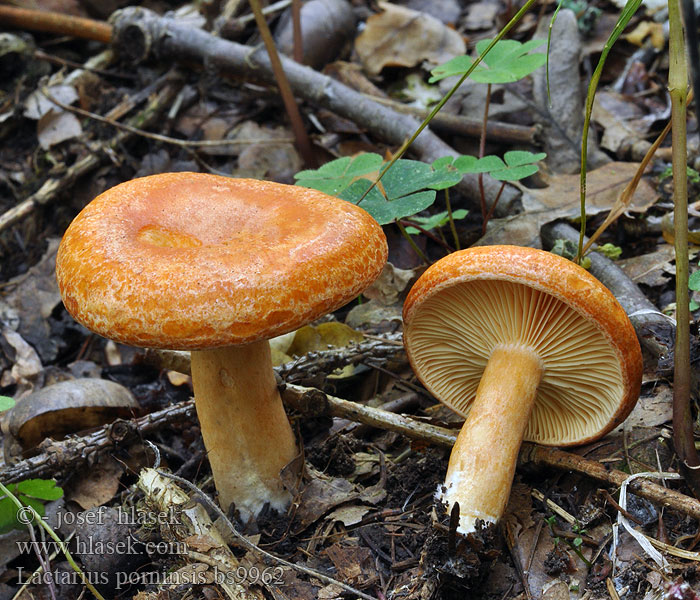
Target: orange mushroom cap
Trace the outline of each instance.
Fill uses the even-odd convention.
[[[310,189],[276,183],[196,173],[169,173],[130,180],[106,191],[86,206],[67,229],[57,255],[57,278],[65,306],[77,321],[98,334],[135,346],[183,349],[200,349],[249,343],[291,331],[351,301],[379,275],[387,258],[387,242],[379,224],[366,212],[353,204]]]

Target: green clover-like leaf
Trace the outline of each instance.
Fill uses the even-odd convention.
[[[10,409],[15,405],[15,401],[11,397],[5,396],[0,395],[0,413]]]
[[[37,479],[23,480],[17,484],[17,491],[24,496],[47,501],[56,500],[63,496],[63,492],[62,488],[57,486],[55,480]]]
[[[690,289],[694,291],[700,291],[700,269],[692,273],[689,277],[688,284]]]
[[[504,162],[503,166],[489,171],[489,175],[497,180],[506,181],[516,181],[532,175],[538,171],[538,166],[534,163],[547,157],[545,153],[534,153],[523,151],[511,151],[504,154]]]
[[[454,185],[461,180],[462,175],[458,169],[453,166],[451,157],[440,159],[432,165],[418,161],[401,159],[395,162],[384,175],[378,185],[371,188],[372,180],[361,175],[375,174],[380,171],[382,166],[380,156],[375,154],[370,159],[366,159],[358,166],[356,162],[362,155],[352,159],[340,159],[333,161],[314,171],[303,171],[296,175],[298,185],[320,190],[359,205],[368,212],[382,225],[417,213],[431,206],[435,200],[437,191]]]
[[[445,225],[449,222],[449,213],[444,211],[427,217],[416,216],[412,216],[410,220],[421,226],[422,229],[427,230],[431,230],[435,228],[439,228]],[[459,220],[465,218],[469,212],[465,209],[457,209],[452,212],[452,216],[453,220]],[[421,232],[414,227],[407,227],[406,230],[409,234],[418,234]]]
[[[546,43],[546,40],[531,40],[523,44],[516,40],[502,40],[498,41],[471,73],[469,77],[475,82],[493,84],[515,82],[530,74],[546,62],[546,55],[542,53],[529,53],[534,49]],[[474,61],[471,57],[465,55],[456,57],[432,70],[429,82],[433,83],[450,76],[463,76],[471,67]],[[477,55],[481,55],[491,43],[490,38],[478,42],[476,46]]]
[[[379,171],[384,159],[377,153],[365,153],[354,157],[345,157],[328,162],[316,170],[304,170],[295,175],[297,185],[318,190],[331,195],[337,195],[349,186],[358,177]]]

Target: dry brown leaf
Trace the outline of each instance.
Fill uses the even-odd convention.
[[[560,218],[576,218],[580,215],[579,174],[567,175],[553,175],[546,179],[548,187],[539,189],[530,189],[517,182],[512,182],[523,191],[522,199],[523,213],[510,217],[491,221],[486,235],[479,241],[479,245],[488,245],[502,243],[537,247],[541,245],[539,234],[540,228],[545,224]],[[612,162],[588,173],[586,211],[589,216],[612,209],[619,195],[637,171],[638,163]],[[642,179],[628,209],[633,212],[643,212],[657,200],[657,193],[647,181]]]
[[[675,257],[674,247],[669,244],[662,244],[655,251],[645,254],[618,261],[618,265],[632,281],[654,287],[666,285],[671,277],[670,273],[676,270],[670,266]]]
[[[38,140],[41,146],[45,150],[63,141],[77,137],[82,134],[82,128],[79,120],[75,115],[60,108],[55,104],[40,90],[36,90],[29,96],[25,102],[24,116],[28,118],[38,120],[37,129]],[[70,104],[79,99],[77,91],[71,85],[57,85],[48,89],[48,94],[64,104]]]
[[[631,429],[637,427],[655,427],[666,423],[672,421],[672,391],[666,384],[660,383],[655,385],[650,393],[641,395],[637,403],[624,424],[625,429]]]
[[[346,546],[339,543],[335,543],[324,551],[335,567],[338,575],[341,580],[355,584],[360,583],[370,575],[373,571],[373,561],[371,552],[368,547],[350,546]]]
[[[385,66],[413,67],[425,61],[433,65],[441,64],[455,57],[466,53],[466,44],[458,33],[433,17],[404,7],[380,1],[378,6],[384,11],[367,19],[365,30],[356,39],[355,48],[365,70],[371,75],[378,75]]]
[[[14,384],[31,385],[31,381],[41,372],[42,368],[41,362],[39,357],[35,350],[26,342],[20,334],[6,327],[1,331],[5,341],[14,351],[14,363],[10,371],[6,371],[3,375],[0,385],[7,386]]]
[[[629,33],[623,36],[625,40],[637,46],[643,46],[647,38],[656,49],[660,51],[664,49],[666,42],[664,32],[664,27],[663,23],[658,23],[650,21],[642,21]]]
[[[346,505],[338,508],[328,515],[328,519],[340,521],[347,527],[359,523],[367,513],[371,510],[370,507],[359,505]]]
[[[413,278],[417,278],[419,269],[400,269],[388,262],[377,280],[366,289],[363,293],[365,297],[379,301],[382,305],[390,305],[397,302],[401,293],[406,289],[409,283]]]
[[[66,494],[67,499],[75,501],[85,510],[104,505],[112,499],[119,490],[119,480],[124,471],[124,466],[108,455],[104,455],[97,464],[88,469],[84,469],[71,482],[70,491]]]
[[[353,485],[345,479],[339,478],[330,478],[319,474],[313,478],[303,490],[296,516],[301,531],[316,521],[333,508],[357,498],[359,494]]]

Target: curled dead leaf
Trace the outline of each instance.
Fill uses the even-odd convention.
[[[433,65],[438,65],[466,52],[466,45],[460,34],[433,17],[408,8],[386,2],[378,2],[383,12],[372,16],[367,20],[365,29],[356,39],[355,48],[365,70],[371,75],[378,75],[385,66],[413,67],[425,61]]]

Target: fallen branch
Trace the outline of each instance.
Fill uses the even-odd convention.
[[[247,77],[270,84],[276,84],[271,64],[264,49],[247,46],[223,39],[170,17],[161,17],[149,10],[136,7],[127,7],[113,14],[113,45],[116,51],[132,61],[140,61],[152,57],[169,61],[195,61],[207,67],[240,77]],[[398,113],[343,84],[289,58],[281,56],[282,65],[295,95],[353,121],[359,126],[391,144],[400,145],[418,129],[419,122],[411,116]],[[458,156],[457,152],[433,133],[426,129],[416,140],[411,148],[422,161],[431,162],[443,156]],[[479,197],[478,183],[476,175],[468,175],[462,180],[460,191],[474,200]],[[512,211],[513,202],[519,198],[519,191],[508,185],[499,203],[503,211]],[[495,199],[501,186],[499,182],[485,176],[484,183],[489,204]]]
[[[33,478],[50,478],[63,479],[79,469],[90,466],[96,463],[100,455],[120,447],[125,447],[165,427],[194,420],[196,416],[194,401],[190,400],[135,419],[120,419],[93,432],[81,437],[70,437],[60,441],[46,440],[39,446],[40,454],[0,468],[0,480],[6,484]]]
[[[61,442],[47,441],[42,454],[0,470],[0,480],[8,483],[34,477],[61,477],[93,462],[98,455],[130,440],[134,440],[162,427],[195,419],[196,415],[193,400],[161,410],[138,419],[117,421],[83,438],[70,438]],[[455,431],[325,394],[318,389],[289,384],[280,384],[280,391],[285,404],[307,416],[327,415],[356,421],[379,429],[393,431],[411,438],[450,449],[456,440]],[[519,455],[519,465],[534,464],[546,467],[573,471],[608,484],[619,487],[630,475],[607,467],[600,463],[572,453],[524,442]],[[688,515],[700,520],[700,501],[694,498],[644,479],[638,479],[629,484],[630,491],[643,498]]]

